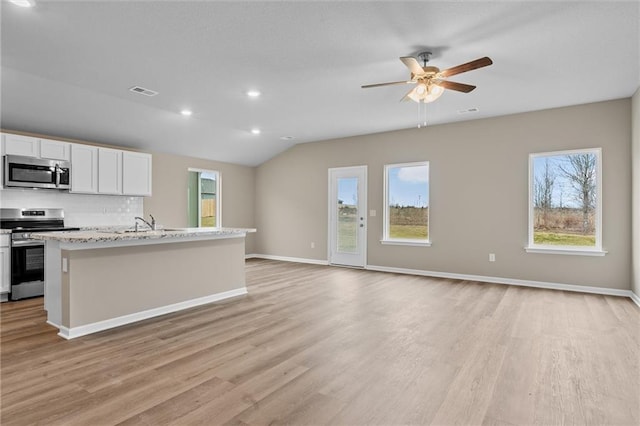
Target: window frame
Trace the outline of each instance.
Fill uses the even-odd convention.
[[[389,164],[384,164],[383,180],[384,178],[383,207],[383,236],[380,244],[391,245],[430,247],[432,245],[431,238],[431,222],[430,215],[431,211],[430,204],[430,162],[427,160],[414,162]],[[428,228],[427,239],[411,239],[389,238],[390,225],[389,223],[390,217],[389,188],[389,170],[393,168],[413,167],[416,166],[427,166],[427,184],[429,199],[427,207],[427,224]]]
[[[529,155],[529,168],[528,172],[529,176],[528,189],[528,241],[525,250],[528,253],[559,254],[564,255],[603,256],[608,252],[602,249],[602,200],[603,196],[602,189],[602,148],[590,148],[531,153]],[[535,201],[534,200],[535,190],[534,161],[538,158],[551,157],[587,153],[596,155],[596,194],[595,217],[594,221],[595,225],[595,246],[569,246],[537,244],[534,241]]]
[[[216,226],[213,228],[222,228],[222,179],[221,172],[218,170],[195,168],[189,167],[187,172],[196,172],[200,174],[204,173],[211,174],[216,174]],[[201,222],[201,199],[198,202],[198,228],[202,227]],[[202,194],[201,189],[201,183],[199,178],[198,183],[198,195],[200,198]]]

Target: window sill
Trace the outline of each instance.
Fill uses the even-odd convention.
[[[527,246],[524,250],[528,253],[551,254],[571,255],[586,256],[604,256],[609,252],[599,249],[583,249],[563,247],[556,247],[534,246]]]
[[[383,239],[379,242],[384,245],[391,245],[412,246],[427,247],[431,247],[431,242],[429,241],[407,240],[393,240]]]

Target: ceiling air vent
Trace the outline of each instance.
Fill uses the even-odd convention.
[[[151,97],[156,95],[159,93],[158,92],[148,89],[138,86],[134,86],[129,89],[132,92],[140,94]]]
[[[475,113],[479,111],[478,108],[474,108],[476,107],[472,108],[471,108],[463,110],[459,110],[458,113],[458,114],[462,114]]]

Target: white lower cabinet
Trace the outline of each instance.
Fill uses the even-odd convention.
[[[105,194],[119,195],[123,193],[122,186],[122,161],[123,151],[114,149],[103,148],[99,148],[98,153],[98,193]]]
[[[123,192],[125,195],[142,196],[152,196],[152,154],[123,151]]]
[[[93,146],[77,144],[72,144],[71,149],[71,187],[70,192],[79,193],[92,193],[94,194],[98,192],[98,148]]]
[[[10,255],[11,251],[10,246],[10,236],[7,234],[3,235],[0,235],[0,293],[8,293],[10,290]]]

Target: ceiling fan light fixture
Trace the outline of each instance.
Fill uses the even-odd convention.
[[[428,93],[424,96],[422,102],[427,103],[432,102],[436,100],[444,93],[444,89],[440,86],[434,84],[430,84],[432,85],[429,85]]]
[[[434,101],[438,99],[444,92],[443,88],[434,84],[419,83],[407,96],[415,102],[429,103]]]
[[[415,102],[420,102],[421,96],[417,93],[416,88],[415,88],[406,96]]]

